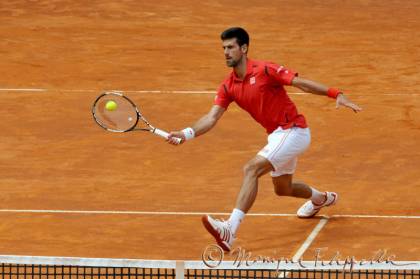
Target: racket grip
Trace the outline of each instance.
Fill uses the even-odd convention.
[[[153,131],[153,133],[158,135],[166,139],[168,139],[169,135],[170,134],[162,130],[155,128]],[[181,141],[181,139],[180,138],[175,138],[175,139],[178,145]]]

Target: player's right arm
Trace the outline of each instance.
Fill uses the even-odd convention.
[[[206,133],[214,127],[219,119],[221,118],[226,109],[221,106],[217,105],[213,105],[210,111],[199,119],[194,125],[188,128],[193,130],[194,137],[196,137]],[[184,130],[170,132],[168,142],[172,144],[177,145],[176,141],[172,138],[176,137],[182,139],[181,144],[186,141],[186,137],[185,132],[189,132]]]

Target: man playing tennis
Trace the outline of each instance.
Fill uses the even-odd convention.
[[[181,143],[203,134],[213,128],[226,110],[230,103],[234,101],[264,127],[269,135],[267,145],[260,150],[257,155],[244,166],[244,174],[243,183],[238,195],[235,208],[227,221],[214,219],[210,216],[203,216],[202,220],[205,227],[214,237],[219,245],[226,251],[230,251],[234,241],[239,226],[245,215],[253,205],[257,194],[259,177],[271,171],[272,180],[276,194],[280,196],[289,196],[310,199],[297,210],[297,217],[308,218],[318,213],[322,207],[329,206],[336,203],[338,195],[333,192],[321,192],[314,188],[303,183],[293,182],[292,178],[295,171],[298,156],[308,148],[311,138],[309,129],[303,115],[298,113],[295,105],[288,96],[284,86],[293,86],[310,93],[327,96],[336,99],[336,107],[345,106],[356,112],[361,111],[360,107],[348,100],[340,90],[333,88],[329,88],[319,83],[299,77],[295,72],[273,63],[248,59],[247,55],[249,44],[249,36],[243,28],[234,27],[226,30],[221,34],[222,43],[227,66],[234,69],[222,83],[218,90],[214,105],[209,112],[196,122],[193,126],[180,131],[171,132],[168,141],[172,144],[176,144],[174,137],[183,138]]]

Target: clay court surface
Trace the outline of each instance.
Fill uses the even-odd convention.
[[[338,251],[345,256],[368,258],[381,249],[397,256],[397,260],[420,260],[420,170],[420,56],[419,52],[420,6],[418,0],[390,1],[205,1],[150,1],[3,1],[0,5],[0,94],[1,98],[0,151],[0,254],[158,259],[199,259],[204,248],[214,241],[200,223],[201,212],[230,213],[242,179],[242,166],[257,153],[267,140],[264,130],[235,105],[231,106],[213,131],[180,147],[170,146],[158,137],[144,133],[112,134],[100,129],[91,118],[91,103],[101,91],[115,89],[126,91],[152,123],[165,130],[176,130],[190,125],[211,108],[216,88],[230,70],[225,66],[219,35],[225,28],[236,25],[245,27],[251,34],[250,57],[273,61],[298,71],[302,76],[342,89],[365,110],[357,115],[346,109],[335,110],[334,100],[313,95],[291,95],[301,112],[306,116],[312,132],[312,146],[300,159],[295,177],[319,188],[339,192],[340,200],[337,206],[323,210],[322,215],[330,217],[303,255],[310,261],[316,248],[324,248],[326,258]],[[270,177],[261,178],[257,201],[240,229],[237,244],[256,255],[293,257],[323,218],[301,220],[292,215],[303,201],[275,196]],[[289,88],[291,93],[299,93],[295,88]]]

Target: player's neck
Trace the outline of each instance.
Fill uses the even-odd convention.
[[[236,75],[239,79],[244,79],[246,75],[247,71],[247,57],[245,56],[244,55],[237,65],[233,69]]]

